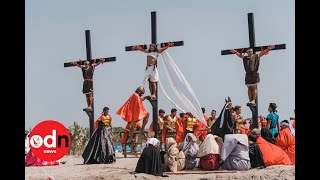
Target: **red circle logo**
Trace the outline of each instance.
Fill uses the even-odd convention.
[[[30,144],[30,148],[35,155],[36,156],[42,160],[47,161],[55,161],[61,159],[68,151],[70,147],[71,140],[70,135],[67,129],[64,125],[59,122],[52,120],[45,120],[35,126],[32,130],[30,134],[30,138],[29,142]]]

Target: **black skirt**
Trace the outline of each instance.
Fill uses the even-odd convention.
[[[90,139],[82,155],[82,156],[84,160],[84,164],[106,164],[116,162],[115,150],[112,143],[112,136],[111,127],[109,126],[104,126],[103,122],[99,121],[99,127],[95,130]]]
[[[246,73],[245,78],[245,82],[246,86],[248,84],[255,84],[260,82],[260,77],[258,72],[256,73],[251,73],[253,74],[249,73]]]

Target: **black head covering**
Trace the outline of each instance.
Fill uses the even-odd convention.
[[[262,128],[261,131],[261,136],[267,141],[273,144],[275,144],[275,140],[272,136],[271,132],[266,128]]]

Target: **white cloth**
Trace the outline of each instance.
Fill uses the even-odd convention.
[[[156,65],[151,65],[153,66],[148,66],[146,70],[145,71],[145,76],[143,82],[144,85],[149,79],[150,77],[150,81],[153,82],[157,82],[159,78],[157,67],[153,67]]]
[[[280,127],[284,127],[282,126],[287,127],[291,130],[290,131],[291,136],[295,136],[295,129],[291,126],[293,125],[283,122],[281,124],[280,122]]]
[[[29,141],[29,134],[31,133],[28,133],[25,138],[25,155],[27,155],[30,150]]]
[[[157,59],[158,55],[158,53],[156,52],[150,52],[146,54],[148,55],[146,56],[151,56],[156,59]]]
[[[207,125],[206,121],[205,121],[200,104],[193,90],[188,82],[183,75],[166,50],[161,53],[162,61],[163,66],[170,85],[171,85],[173,91],[184,106],[185,111],[182,112],[184,112],[188,111],[202,123],[205,125]],[[166,93],[164,93],[167,98],[169,99]],[[159,89],[163,90],[163,87]],[[173,102],[169,100],[171,103]]]
[[[188,133],[185,138],[183,143],[183,147],[182,149],[185,155],[186,156],[190,155],[188,156],[194,157],[196,156],[198,151],[199,151],[199,147],[197,143],[196,142],[197,139],[193,133]],[[191,139],[193,140],[189,141],[189,137],[193,138]]]
[[[208,134],[203,142],[200,144],[199,149],[197,156],[197,157],[201,157],[205,156],[209,154],[219,154],[220,156],[220,148],[218,143],[217,143],[215,138],[221,138],[215,135],[209,134]]]
[[[155,138],[151,138],[146,142],[146,146],[150,146],[148,145],[150,144],[154,146],[159,143],[161,142],[157,139]]]
[[[250,162],[249,153],[249,148],[248,139],[247,135],[243,134],[226,134],[224,138],[224,142],[223,147],[221,154],[221,159],[225,161],[228,157],[230,155],[234,155],[246,160],[249,160]],[[242,147],[244,147],[245,150],[237,151],[237,148],[234,148],[238,145],[238,141],[240,143]]]

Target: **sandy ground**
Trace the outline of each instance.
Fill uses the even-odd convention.
[[[264,169],[253,169],[246,171],[239,171],[231,173],[223,173],[201,174],[170,175],[167,177],[157,177],[152,175],[144,174],[143,173],[134,175],[129,173],[134,171],[138,160],[135,156],[124,158],[121,153],[117,153],[117,161],[113,164],[102,164],[82,165],[83,161],[82,157],[72,156],[66,156],[61,160],[67,163],[56,166],[26,167],[25,170],[25,179],[30,180],[44,180],[49,177],[55,180],[90,180],[113,179],[120,180],[124,179],[127,180],[133,179],[137,180],[142,179],[144,180],[149,179],[156,179],[177,180],[194,179],[203,180],[210,179],[229,180],[233,179],[242,180],[264,180],[268,179],[277,180],[288,180],[295,179],[295,166],[284,166],[280,165],[276,166],[271,166]]]

